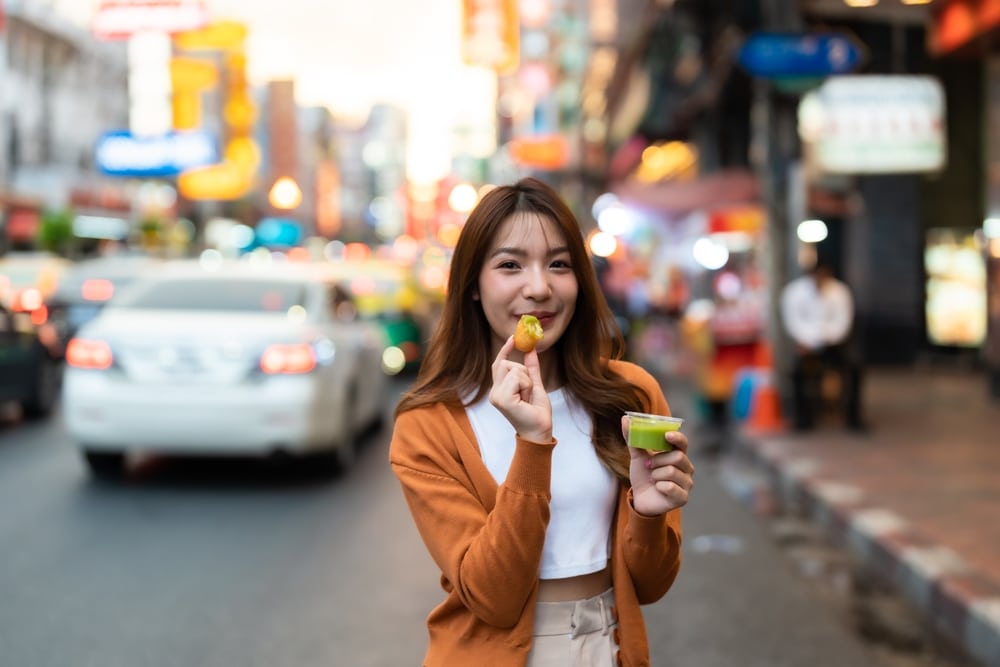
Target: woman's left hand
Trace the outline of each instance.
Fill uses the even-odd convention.
[[[688,441],[686,435],[678,430],[666,434],[666,441],[674,448],[670,451],[655,451],[630,447],[630,475],[634,509],[640,514],[647,516],[657,516],[686,505],[693,485],[694,467],[688,456]],[[622,428],[627,440],[627,417],[623,417]]]

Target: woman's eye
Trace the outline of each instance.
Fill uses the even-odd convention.
[[[570,269],[571,265],[569,261],[565,260],[556,260],[552,262],[552,268],[561,269]]]
[[[498,266],[499,268],[504,269],[512,270],[518,268],[518,264],[511,260],[501,262]]]

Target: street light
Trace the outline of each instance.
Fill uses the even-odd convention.
[[[302,192],[295,180],[289,177],[281,177],[275,181],[269,192],[268,198],[271,205],[277,209],[286,210],[292,210],[298,207],[302,201]]]

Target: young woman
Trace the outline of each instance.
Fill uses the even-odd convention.
[[[404,395],[397,408],[389,459],[419,531],[440,572],[446,599],[428,615],[429,644],[423,663],[427,667],[466,665],[511,666],[649,665],[648,643],[640,606],[660,599],[670,587],[680,567],[681,510],[694,483],[686,436],[678,431],[665,436],[673,451],[653,453],[626,447],[627,411],[671,414],[658,382],[642,368],[621,360],[623,341],[597,282],[577,221],[555,191],[540,181],[530,178],[489,191],[469,216],[453,255],[444,310],[413,388]],[[512,334],[522,314],[536,315],[545,331],[542,340],[528,354],[515,351]]]

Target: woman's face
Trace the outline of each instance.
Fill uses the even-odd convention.
[[[556,224],[547,218],[531,213],[516,213],[502,224],[486,256],[478,277],[478,289],[475,296],[480,301],[493,335],[494,355],[515,329],[521,314],[531,314],[538,318],[544,330],[544,337],[537,346],[539,353],[551,348],[567,328],[573,316],[578,292],[578,283],[564,236]]]

